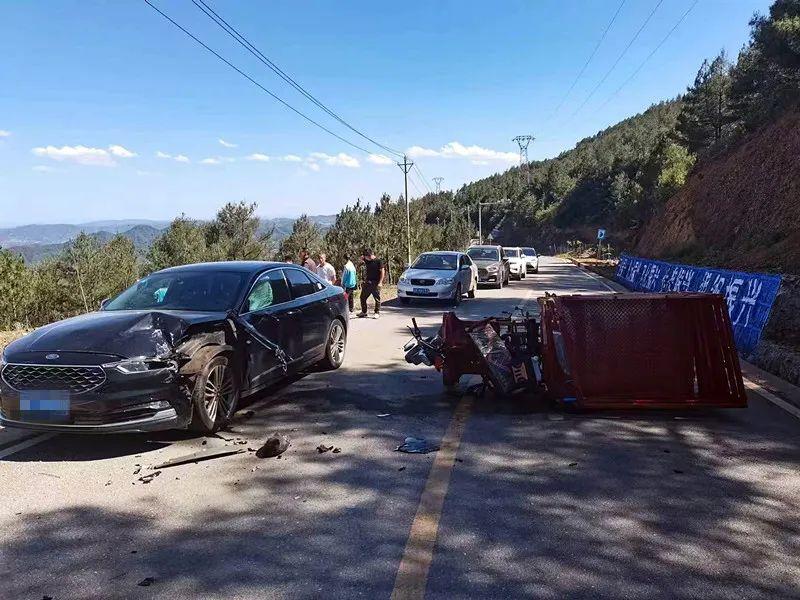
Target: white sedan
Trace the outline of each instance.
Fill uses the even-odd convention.
[[[521,249],[526,265],[526,272],[535,274],[538,273],[539,266],[539,262],[538,255],[536,251],[533,247],[522,247]]]
[[[465,294],[470,298],[474,298],[477,287],[478,269],[469,256],[460,252],[439,251],[422,253],[398,280],[398,296],[402,304],[407,304],[413,299],[434,299],[447,300],[457,306]]]

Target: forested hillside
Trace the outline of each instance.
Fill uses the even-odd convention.
[[[531,186],[525,185],[518,168],[466,185],[456,192],[455,201],[462,206],[474,206],[475,202],[508,198],[512,201],[490,212],[487,230],[501,224],[501,240],[515,243],[529,241],[542,246],[574,240],[593,242],[598,226],[609,229],[609,240],[616,251],[634,249],[645,254],[735,267],[800,272],[800,263],[792,249],[797,247],[798,173],[797,117],[792,115],[800,103],[800,0],[776,0],[768,14],[751,19],[751,39],[732,63],[724,52],[703,63],[684,96],[657,105],[578,143],[575,148],[553,159],[531,163]],[[690,185],[683,187],[691,173]]]

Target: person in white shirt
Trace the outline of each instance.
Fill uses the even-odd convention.
[[[336,280],[336,272],[333,266],[326,261],[326,254],[320,252],[319,257],[319,261],[316,272],[318,276],[325,280],[325,281],[331,285],[335,284]]]

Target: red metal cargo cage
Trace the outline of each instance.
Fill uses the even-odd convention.
[[[642,407],[662,408],[703,407],[745,407],[747,402],[726,304],[722,296],[690,293],[670,294],[626,294],[547,296],[539,299],[542,315],[542,350],[543,376],[549,392],[558,400],[575,403],[584,408],[619,408]]]

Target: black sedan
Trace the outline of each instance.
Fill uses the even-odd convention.
[[[187,427],[208,434],[224,426],[235,412],[240,397],[253,394],[293,372],[317,364],[336,370],[344,360],[348,322],[347,300],[342,288],[331,286],[303,268],[281,263],[253,262],[217,262],[174,267],[150,274],[94,312],[47,325],[10,344],[0,357],[0,422],[6,426],[69,432],[135,432]]]

